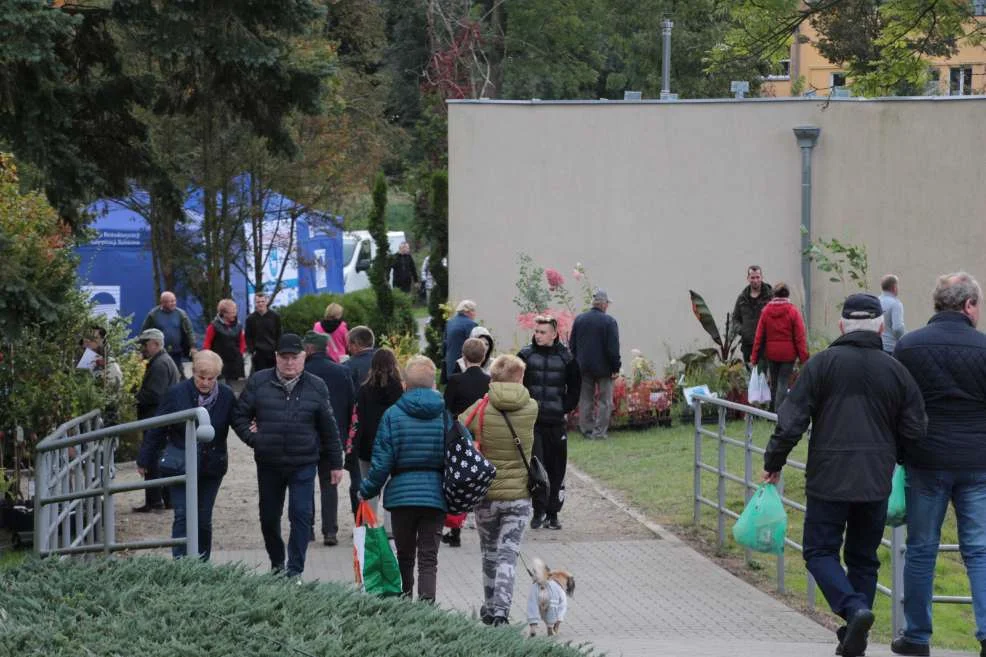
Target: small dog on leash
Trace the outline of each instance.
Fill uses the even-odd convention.
[[[562,570],[550,570],[540,558],[534,558],[531,576],[533,580],[528,601],[529,636],[536,636],[539,621],[545,622],[548,636],[558,635],[566,613],[568,597],[575,595],[575,578],[570,572]]]

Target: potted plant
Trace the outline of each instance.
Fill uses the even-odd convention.
[[[742,359],[737,357],[736,353],[740,343],[740,336],[736,326],[732,323],[730,313],[726,314],[724,326],[725,330],[721,332],[703,297],[694,291],[689,291],[693,314],[714,343],[715,347],[708,347],[683,355],[680,360],[684,368],[686,380],[690,381],[690,385],[708,384],[721,398],[739,403],[746,403],[747,372]],[[692,421],[692,412],[690,407],[682,410],[682,421]],[[730,419],[742,416],[738,412],[730,411],[726,414]],[[710,416],[715,416],[717,421],[718,412],[710,408]],[[707,421],[703,408],[703,423]]]

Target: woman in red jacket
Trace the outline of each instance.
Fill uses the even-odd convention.
[[[809,357],[806,341],[806,333],[803,319],[799,310],[789,299],[790,291],[785,283],[776,283],[773,289],[773,299],[763,308],[757,328],[750,362],[755,367],[760,359],[769,361],[768,377],[774,412],[779,409],[787,394],[790,379],[796,361],[806,362]]]

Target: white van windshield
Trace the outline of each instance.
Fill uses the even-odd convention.
[[[356,246],[356,239],[349,237],[345,237],[343,241],[343,257],[342,262],[346,264],[350,263]]]

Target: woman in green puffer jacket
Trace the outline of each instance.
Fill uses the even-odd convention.
[[[514,355],[504,355],[495,359],[491,367],[490,394],[474,404],[459,416],[475,439],[486,458],[495,465],[497,474],[485,499],[473,510],[481,543],[484,599],[480,612],[483,622],[497,626],[508,624],[516,571],[516,563],[524,533],[532,513],[531,501],[527,488],[528,473],[504,416],[508,415],[526,457],[530,460],[534,439],[533,430],[539,408],[523,384],[525,363]]]

